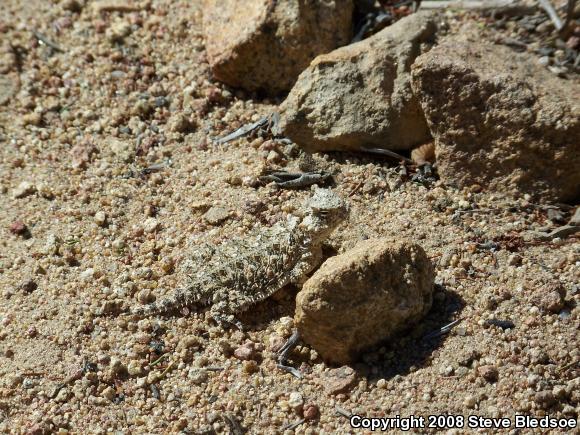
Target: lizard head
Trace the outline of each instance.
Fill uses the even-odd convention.
[[[328,189],[317,189],[312,197],[305,203],[306,216],[301,224],[309,231],[326,237],[338,224],[347,218],[348,214],[348,207],[345,201],[336,193]]]

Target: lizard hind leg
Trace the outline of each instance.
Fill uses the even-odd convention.
[[[211,317],[218,325],[224,329],[229,329],[232,325],[236,327],[240,331],[244,330],[243,324],[232,314],[228,314],[226,310],[228,305],[224,302],[213,304],[209,312]]]

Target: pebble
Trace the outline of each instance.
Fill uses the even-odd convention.
[[[303,410],[304,400],[302,394],[299,392],[294,391],[294,392],[289,393],[288,404],[295,412],[299,413]]]
[[[143,370],[141,362],[137,360],[134,360],[130,361],[127,367],[127,371],[130,376],[139,376],[143,374]]]
[[[486,365],[478,367],[478,372],[481,377],[482,377],[487,381],[491,383],[495,382],[498,380],[499,374],[497,367],[493,365]]]
[[[537,392],[534,397],[534,401],[538,404],[544,408],[548,408],[556,402],[556,400],[552,392],[553,391],[545,390],[543,391]]]
[[[216,226],[222,223],[229,218],[229,211],[222,207],[214,206],[209,209],[203,216],[206,222],[212,225]]]
[[[548,56],[543,56],[539,58],[538,61],[539,64],[545,67],[549,66],[551,62],[551,58]]]
[[[102,395],[104,398],[110,401],[111,401],[115,398],[116,394],[115,389],[109,386],[103,390]]]
[[[256,353],[255,344],[252,342],[247,342],[236,349],[235,349],[233,354],[237,359],[245,361],[252,360],[256,358]]]
[[[198,368],[194,368],[189,371],[188,376],[188,377],[195,385],[199,385],[203,384],[207,382],[209,378],[207,371],[208,370]]]
[[[11,224],[10,228],[10,232],[13,234],[18,235],[23,235],[27,233],[28,231],[28,227],[21,221],[16,221]]]
[[[36,188],[32,183],[25,181],[23,181],[15,188],[12,195],[14,199],[18,199],[23,198],[32,194],[36,192]]]
[[[508,261],[508,265],[513,266],[517,266],[521,265],[522,261],[522,257],[519,255],[517,254],[513,254],[509,256]]]
[[[303,413],[304,419],[309,421],[317,418],[319,414],[319,409],[317,405],[312,403],[309,403],[305,405],[303,409]]]
[[[153,295],[149,289],[143,289],[137,293],[137,300],[142,304],[146,304],[150,303],[154,301],[154,299]]]
[[[156,231],[159,227],[159,223],[157,219],[151,217],[146,219],[143,225],[143,227],[144,231],[148,233],[152,233]]]
[[[331,369],[323,375],[322,380],[324,390],[329,394],[334,395],[348,392],[350,390],[356,385],[357,379],[357,375],[353,368],[347,366],[343,366],[335,369]]]
[[[99,226],[105,226],[105,225],[107,222],[107,217],[106,213],[102,211],[98,211],[94,216],[95,223]]]

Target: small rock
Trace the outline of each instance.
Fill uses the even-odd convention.
[[[137,293],[137,300],[142,304],[147,304],[153,302],[155,299],[152,293],[149,289],[143,289]]]
[[[81,272],[79,276],[81,280],[87,282],[92,280],[95,276],[95,271],[93,268],[89,268]]]
[[[288,399],[288,404],[295,412],[299,413],[303,410],[304,400],[302,394],[299,392],[291,392]]]
[[[127,371],[130,376],[139,376],[143,374],[143,370],[141,362],[137,360],[131,360],[127,366]]]
[[[16,221],[11,224],[10,228],[10,232],[13,234],[18,235],[25,235],[28,231],[28,227],[21,221]]]
[[[19,79],[17,74],[0,74],[0,106],[1,106],[7,103],[17,94],[19,87]]]
[[[115,398],[116,394],[115,389],[109,386],[103,390],[102,395],[104,398],[110,401],[111,401]]]
[[[317,405],[312,403],[309,403],[304,406],[303,411],[303,415],[305,420],[309,421],[313,420],[317,418],[319,414],[319,409]]]
[[[538,59],[538,63],[542,66],[546,67],[550,65],[551,61],[551,58],[548,56],[543,56]]]
[[[58,393],[55,399],[56,402],[63,403],[67,401],[70,395],[70,392],[68,388],[62,388]]]
[[[134,157],[134,149],[129,141],[115,138],[109,138],[106,142],[109,148],[113,154],[122,160],[126,162],[130,162]]]
[[[564,298],[566,293],[564,288],[557,284],[553,285],[549,285],[544,289],[542,289],[542,293],[539,299],[539,305],[545,312],[552,313],[559,313],[564,307]]]
[[[203,369],[195,368],[190,370],[188,374],[188,378],[196,385],[200,385],[204,384],[208,381],[209,377],[207,371],[208,370]]]
[[[29,281],[25,281],[20,287],[22,290],[23,291],[28,294],[31,293],[38,288],[38,286],[36,282],[32,280],[27,280]]]
[[[77,0],[65,0],[61,2],[61,7],[65,10],[66,10],[77,13],[81,11],[83,7],[83,5]]]
[[[536,393],[534,397],[534,401],[544,409],[548,408],[553,405],[556,401],[556,400],[552,392],[553,391],[545,390],[544,391],[540,391]]]
[[[432,264],[422,248],[414,244],[386,239],[365,240],[346,253],[329,258],[305,284],[297,296],[295,323],[304,341],[311,345],[325,360],[340,364],[346,364],[355,360],[361,352],[391,337],[416,323],[431,307],[434,276]]]
[[[197,126],[195,121],[188,117],[184,114],[174,114],[169,120],[167,125],[170,131],[180,133],[187,133],[195,131]]]
[[[18,199],[23,198],[36,192],[36,188],[32,183],[25,181],[23,181],[15,188],[12,195],[14,199]]]
[[[107,222],[107,216],[105,212],[101,211],[100,211],[96,213],[95,213],[94,217],[95,223],[99,226],[105,226],[105,225]]]
[[[209,209],[202,217],[210,224],[216,226],[222,223],[229,218],[229,211],[223,207],[214,206]]]
[[[255,344],[252,342],[246,342],[246,343],[234,350],[234,355],[237,359],[242,360],[252,360],[256,358],[256,353]]]
[[[424,143],[430,139],[430,133],[420,106],[411,89],[410,78],[410,68],[415,58],[433,42],[436,33],[435,16],[429,12],[419,12],[404,18],[367,39],[319,56],[302,73],[280,108],[281,121],[280,128],[283,134],[309,152],[336,150],[359,150],[363,146],[405,150]]]
[[[180,343],[180,347],[183,349],[187,349],[196,348],[200,347],[201,343],[200,339],[196,336],[192,335],[190,335],[181,339]]]
[[[75,145],[71,148],[70,153],[72,160],[72,168],[79,168],[83,169],[87,167],[87,164],[91,161],[93,157],[97,152],[97,148],[91,142],[87,140],[83,140]]]
[[[39,126],[42,122],[42,117],[40,113],[35,112],[31,112],[26,114],[21,117],[21,122],[24,127],[30,125],[35,126]]]
[[[131,34],[132,29],[130,23],[126,21],[118,21],[109,27],[106,31],[106,35],[109,40],[114,43],[122,43],[125,38]]]
[[[277,94],[290,88],[298,76],[316,55],[327,52],[350,41],[351,33],[353,5],[351,0],[338,0],[330,1],[314,0],[306,3],[298,0],[288,0],[281,2],[266,2],[262,0],[249,0],[242,2],[235,0],[209,0],[204,7],[203,26],[206,38],[207,56],[215,77],[219,80],[232,86],[251,91],[263,90],[270,94]]]
[[[147,218],[143,224],[143,228],[145,232],[150,233],[152,233],[156,231],[159,227],[159,222],[157,219],[150,217],[151,218]]]
[[[258,363],[254,360],[249,360],[247,361],[243,361],[242,365],[242,369],[244,373],[249,374],[257,373],[259,371],[259,367]]]
[[[113,377],[120,375],[127,372],[127,368],[120,360],[116,358],[112,358],[110,362],[110,366],[109,369]]]
[[[522,257],[520,255],[516,254],[511,254],[508,259],[508,265],[513,266],[517,266],[521,265],[522,261]]]
[[[355,386],[357,379],[356,373],[353,368],[347,366],[343,366],[336,369],[332,369],[323,374],[322,381],[324,390],[328,393],[334,395],[344,393],[346,393]]]
[[[497,367],[496,367],[492,365],[486,365],[478,367],[478,371],[479,375],[483,377],[487,382],[493,383],[497,381],[498,379],[499,373]]]

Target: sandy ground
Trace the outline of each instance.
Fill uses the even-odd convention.
[[[13,87],[17,95],[0,108],[0,431],[7,433],[236,433],[235,421],[250,433],[355,433],[341,412],[380,417],[456,414],[514,418],[515,413],[577,419],[579,410],[578,290],[580,245],[577,238],[526,243],[526,235],[537,228],[562,224],[548,220],[549,207],[488,192],[459,191],[438,182],[429,187],[406,180],[392,160],[349,154],[317,155],[314,164],[335,174],[333,188],[351,203],[351,217],[328,241],[327,252],[343,252],[365,238],[392,236],[420,242],[437,268],[434,308],[426,320],[400,339],[367,354],[355,366],[357,381],[347,393],[333,394],[330,369],[313,350],[301,345],[292,355],[292,363],[306,374],[300,380],[276,368],[274,350],[291,332],[295,288],[287,288],[242,317],[249,331],[222,330],[202,312],[132,321],[123,316],[97,316],[107,304],[136,305],[168,292],[182,281],[177,265],[196,244],[221,240],[282,219],[310,194],[308,190],[288,191],[255,182],[266,166],[295,168],[302,157],[298,147],[251,137],[217,146],[211,140],[270,113],[277,101],[264,101],[212,82],[201,36],[199,1],[154,1],[151,8],[130,13],[93,14],[89,5],[77,15],[50,1],[1,0],[0,22],[3,92]],[[257,344],[258,354],[252,361],[238,361],[231,351],[249,340]],[[425,341],[424,335],[455,319],[463,319],[449,335]],[[225,208],[229,218],[212,226],[202,216],[211,207]],[[63,51],[42,45],[30,30],[43,33]],[[516,326],[506,329],[487,323],[490,319],[511,321]],[[561,220],[566,221],[572,210],[561,206]],[[307,410],[311,418],[290,429]],[[455,433],[471,432],[467,425]]]

